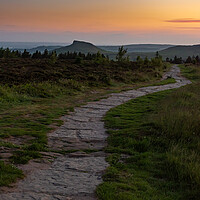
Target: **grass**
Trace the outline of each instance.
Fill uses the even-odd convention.
[[[13,155],[6,159],[6,163],[17,166],[20,164],[26,164],[29,160],[42,157],[41,152],[55,152],[47,147],[47,134],[64,123],[59,118],[64,115],[73,110],[74,107],[81,105],[89,101],[93,101],[105,97],[110,93],[119,91],[130,88],[137,84],[153,82],[157,82],[166,68],[146,68],[140,69],[133,63],[122,66],[114,62],[102,64],[87,61],[78,65],[72,60],[58,60],[53,66],[48,60],[28,59],[0,59],[0,112],[0,146],[6,147],[5,153],[11,153]],[[89,154],[97,150],[82,150]],[[7,185],[11,183],[5,181]],[[4,153],[2,149],[0,153]],[[66,153],[72,152],[61,152]]]
[[[105,117],[105,122],[109,134],[108,141],[108,145],[105,151],[110,155],[106,158],[110,165],[104,176],[104,183],[98,187],[97,192],[99,199],[106,200],[150,200],[187,200],[189,199],[198,200],[200,195],[199,189],[200,187],[200,142],[199,138],[200,122],[200,93],[198,80],[200,76],[200,71],[198,67],[192,66],[182,67],[181,68],[185,76],[192,78],[195,83],[176,90],[165,91],[149,95],[132,100],[127,103],[110,110]]]
[[[171,84],[176,83],[176,80],[173,78],[168,78],[166,79],[161,81],[150,85],[148,86],[157,86]]]
[[[200,71],[199,66],[191,65],[187,64],[189,65],[182,65],[178,66],[181,68],[182,75],[189,79],[194,83],[199,82],[200,80]]]
[[[14,166],[12,165],[6,164],[2,161],[0,161],[0,185],[2,186],[6,186],[14,182],[19,178],[23,178],[23,176],[22,171],[18,169]]]

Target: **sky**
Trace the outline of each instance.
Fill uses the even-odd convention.
[[[200,44],[200,0],[169,0],[165,1],[159,0],[0,0],[0,41],[29,42],[58,42],[69,43],[75,40],[85,40],[100,45],[128,44],[133,43],[154,43],[177,44]]]

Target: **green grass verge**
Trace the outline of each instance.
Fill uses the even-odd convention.
[[[199,91],[200,84],[194,84],[179,89],[175,91],[166,91],[148,95],[128,102],[113,109],[108,112],[105,118],[106,127],[108,128],[109,137],[108,138],[108,145],[105,150],[109,153],[107,160],[110,165],[104,176],[104,183],[98,187],[97,192],[99,199],[106,200],[160,200],[187,200],[189,199],[198,200],[200,195],[199,189],[200,187],[200,142],[199,138],[200,122],[200,89]]]
[[[23,176],[23,175],[22,171],[18,169],[12,165],[6,164],[2,161],[0,161],[0,185],[3,186],[7,186],[13,182],[14,182],[18,179],[16,178],[22,178]]]
[[[191,65],[180,65],[179,68],[180,66],[182,75],[190,80],[194,83],[199,82],[200,80],[200,68],[199,66]]]
[[[171,84],[176,83],[176,80],[173,78],[168,78],[166,79],[161,81],[150,85],[151,86],[157,86]]]

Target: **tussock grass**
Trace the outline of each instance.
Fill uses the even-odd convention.
[[[178,66],[181,68],[182,75],[189,79],[193,82],[199,82],[200,80],[200,70],[199,66],[197,66],[188,64],[186,65],[182,65]]]
[[[164,105],[160,108],[163,110],[158,113],[154,120],[156,131],[158,136],[163,138],[168,141],[169,150],[167,148],[167,163],[171,171],[170,173],[172,178],[176,178],[181,182],[185,181],[190,184],[192,188],[200,187],[200,132],[199,134],[200,126],[200,90],[199,92],[200,83],[195,83],[197,84],[190,85],[180,89],[161,103]]]
[[[111,164],[104,176],[104,183],[98,187],[97,192],[99,199],[106,200],[123,200],[127,199],[136,200],[147,200],[151,199],[156,200],[178,200],[187,200],[189,199],[198,200],[200,195],[200,152],[200,136],[199,132],[200,128],[200,83],[198,83],[200,75],[200,71],[197,67],[191,66],[186,67],[181,67],[187,77],[193,77],[195,83],[175,90],[161,92],[141,97],[119,106],[109,111],[105,118],[106,125],[109,135],[107,148],[105,150],[110,154],[106,160]]]
[[[22,178],[23,176],[23,175],[22,171],[18,169],[14,166],[12,165],[6,164],[2,161],[0,161],[0,185],[3,186],[7,186],[13,182],[14,182],[18,179],[16,178]]]

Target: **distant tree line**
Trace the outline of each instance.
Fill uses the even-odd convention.
[[[200,62],[200,57],[198,56],[191,56],[193,57],[189,56],[188,57],[188,58],[184,60],[182,57],[178,57],[176,56],[172,59],[166,58],[166,62],[168,62],[176,64],[181,64],[185,63],[190,64],[198,64],[199,66]]]
[[[161,54],[160,56],[158,52],[156,52],[156,54],[154,58],[148,59],[148,57],[145,57],[145,59],[143,59],[139,56],[137,57],[136,62],[139,67],[144,67],[148,68],[155,67],[163,67],[163,60]]]
[[[63,53],[58,54],[54,51],[49,52],[46,48],[42,54],[40,51],[36,51],[36,52],[32,54],[27,51],[26,49],[22,52],[21,52],[17,50],[11,50],[8,48],[4,49],[0,47],[0,58],[21,58],[42,59],[50,59],[54,62],[58,59],[75,59],[77,63],[81,63],[82,60],[94,60],[98,62],[107,61],[109,60],[109,57],[104,55],[99,52],[95,53],[96,54],[89,53],[85,54],[80,52],[79,53],[75,52],[71,52]],[[136,61],[139,66],[148,66],[161,65],[162,61],[162,57],[160,56],[158,52],[156,52],[155,58],[150,59],[150,60],[146,57],[147,58],[143,59],[139,56],[137,57]],[[166,58],[166,62],[168,62],[176,64],[189,63],[196,64],[200,64],[200,57],[198,56],[188,56],[188,58],[184,60],[182,57],[178,57],[176,56],[172,59]],[[130,61],[129,56],[126,56],[127,50],[123,46],[119,48],[118,53],[116,56],[116,60],[121,63],[124,62],[128,62]]]
[[[125,50],[123,46],[121,46],[118,51],[116,55],[116,61],[110,60],[109,57],[104,55],[99,52],[98,52],[94,54],[89,53],[85,54],[80,52],[79,53],[75,52],[71,52],[63,53],[58,54],[54,51],[49,52],[47,49],[43,52],[37,51],[31,55],[26,49],[22,52],[18,51],[11,51],[9,48],[5,49],[1,48],[0,51],[0,58],[5,58],[3,59],[12,58],[22,58],[27,59],[25,58],[34,59],[48,59],[50,64],[54,64],[58,60],[73,60],[76,64],[80,64],[84,61],[94,61],[95,64],[105,64],[111,62],[115,62],[119,65],[125,67],[130,67],[134,65],[135,67],[135,65],[140,68],[146,68],[163,67],[163,63],[162,56],[160,56],[158,52],[156,54],[154,58],[148,59],[149,58],[142,59],[139,55],[136,60],[137,61],[130,61],[129,56],[125,55],[127,54],[127,50],[126,48]]]
[[[8,47],[7,49],[0,48],[0,58],[17,58],[22,56],[21,52],[19,51],[13,51],[15,50],[11,51]]]
[[[194,56],[190,57],[190,56],[186,59],[185,63],[199,64],[200,64],[200,60],[199,56],[194,57],[196,56]]]
[[[86,55],[80,52],[79,53],[75,52],[60,53],[58,56],[55,51],[49,52],[46,48],[42,54],[40,51],[36,51],[36,52],[32,54],[27,51],[26,48],[23,52],[17,51],[19,50],[13,51],[8,48],[6,49],[0,48],[0,58],[24,58],[41,59],[50,59],[53,57],[55,57],[59,59],[77,59],[79,58],[85,60],[94,60],[99,58],[108,59],[109,59],[107,55],[106,57],[105,55],[98,52],[95,54],[88,53]]]
[[[65,53],[61,53],[58,55],[58,59],[75,59],[80,58],[84,60],[94,60],[98,58],[109,59],[108,56],[104,56],[106,55],[99,53],[101,52],[98,52],[94,54],[89,53],[85,54],[80,52],[79,53],[75,52],[69,52]]]

